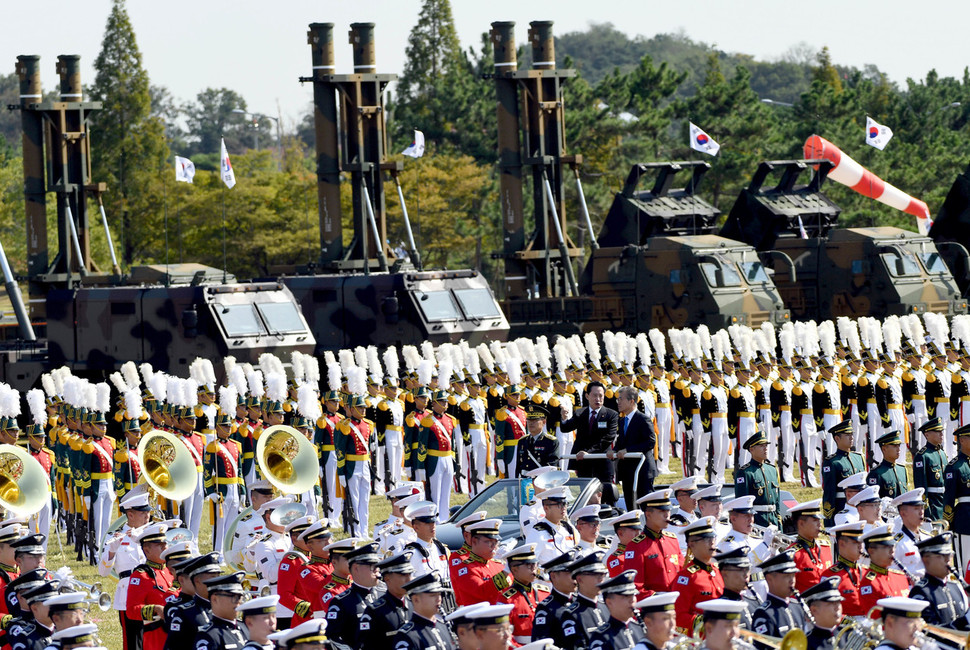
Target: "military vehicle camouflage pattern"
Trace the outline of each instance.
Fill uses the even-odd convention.
[[[962,297],[970,297],[970,255],[967,250],[970,246],[970,166],[964,172],[958,175],[950,189],[939,212],[935,218],[928,234],[935,243],[960,288]]]
[[[819,191],[831,166],[827,161],[811,160],[763,161],[750,185],[741,192],[720,235],[752,244],[761,253],[762,261],[771,269],[775,283],[793,319],[800,320],[869,316],[880,318],[894,314],[934,312],[946,314],[966,313],[967,304],[932,239],[913,232],[891,227],[833,229],[841,210]],[[796,185],[797,177],[817,165],[808,184]],[[777,185],[764,188],[764,183],[772,172],[781,175]]]

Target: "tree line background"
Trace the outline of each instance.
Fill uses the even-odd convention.
[[[895,84],[875,66],[847,67],[833,61],[828,51],[797,43],[777,61],[759,61],[746,54],[725,52],[682,33],[630,38],[609,24],[591,24],[586,31],[560,34],[556,41],[557,65],[579,71],[566,85],[567,150],[584,156],[582,180],[596,231],[633,163],[704,158],[713,165],[698,192],[726,214],[762,160],[801,158],[802,144],[812,132],[824,136],[880,176],[938,210],[954,178],[965,168],[970,150],[970,70],[959,80],[928,71],[924,79]],[[228,218],[228,270],[240,278],[267,276],[278,266],[315,261],[319,243],[311,105],[300,123],[285,125],[281,143],[273,120],[247,117],[245,97],[229,88],[205,88],[192,101],[182,102],[149,80],[123,0],[114,1],[86,99],[105,103],[92,122],[93,180],[108,183],[105,206],[122,265],[187,261],[222,267],[222,212],[225,199]],[[388,123],[394,157],[411,141],[413,128],[424,131],[427,141],[426,157],[406,160],[402,182],[425,267],[476,268],[491,278],[501,270],[490,254],[501,249],[494,83],[482,77],[493,71],[493,56],[487,33],[477,48],[461,49],[448,0],[425,0],[409,39],[405,67],[390,96]],[[0,112],[0,237],[16,273],[26,270],[19,112]],[[898,225],[915,231],[914,219],[831,183],[824,190],[842,208],[844,225]],[[703,127],[723,147],[715,160],[689,150],[687,120]],[[883,153],[863,144],[866,114],[894,129],[895,137]],[[231,153],[238,185],[226,192],[218,176],[219,141],[223,136]],[[392,190],[387,196],[390,244],[405,241],[398,197]],[[572,184],[566,188],[573,241],[589,242]],[[191,157],[199,170],[193,186],[174,182],[173,154]],[[0,76],[0,106],[18,103],[18,79],[14,73]],[[93,253],[102,267],[109,267],[104,231],[92,232]],[[350,194],[345,188],[345,237],[350,238]],[[529,47],[519,47],[520,70],[531,66]],[[53,200],[48,211],[53,229]]]

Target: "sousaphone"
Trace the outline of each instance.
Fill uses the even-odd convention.
[[[319,471],[319,463],[315,447],[304,435],[295,428],[285,425],[273,425],[265,430],[259,438],[256,449],[256,457],[260,471],[267,480],[284,494],[299,494],[308,491],[317,483]]]
[[[195,489],[198,481],[198,474],[193,456],[185,444],[170,433],[153,430],[141,438],[137,451],[138,460],[142,468],[142,475],[150,488],[159,495],[171,501],[181,501],[191,495]]]
[[[42,466],[22,448],[8,444],[1,444],[0,449],[0,506],[20,517],[29,517],[40,511],[45,503],[50,499],[50,487]]]

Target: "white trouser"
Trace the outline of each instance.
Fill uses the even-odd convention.
[[[724,482],[725,471],[727,466],[728,452],[730,442],[728,428],[728,422],[726,417],[716,417],[711,420],[711,435],[713,439],[713,475],[710,480],[714,483],[720,484]]]
[[[437,457],[435,471],[428,477],[430,488],[429,500],[436,504],[438,508],[438,523],[445,523],[449,517],[450,499],[454,475],[454,467],[451,457]]]
[[[471,453],[468,459],[468,464],[469,470],[467,474],[469,489],[469,494],[472,496],[477,495],[485,485],[486,470],[487,462],[487,449],[486,432],[484,428],[471,428],[469,432],[470,444],[470,450],[466,450],[466,454],[470,451]],[[474,462],[475,470],[474,475],[477,476],[477,484],[473,486],[471,466]]]
[[[563,432],[557,427],[556,437],[559,443],[561,460],[560,463],[560,469],[565,471],[568,470],[568,466],[569,460],[564,457],[571,455],[572,450],[575,440],[575,431]]]
[[[857,404],[850,406],[850,417],[853,434],[853,442],[854,448],[865,456],[866,445],[865,444],[867,431],[861,421],[859,415],[859,408]]]
[[[347,461],[354,463],[354,472],[347,480],[346,493],[353,506],[354,514],[359,522],[355,525],[350,526],[352,536],[364,538],[369,538],[370,534],[369,521],[369,505],[371,474],[370,469],[370,463],[365,461]]]
[[[913,414],[911,418],[913,435],[917,437],[917,448],[922,447],[926,445],[925,437],[919,429],[928,419],[925,397],[922,399],[912,399],[912,408]]]
[[[968,563],[970,563],[970,535],[958,534],[953,534],[953,544],[955,552],[955,566],[962,577],[968,569]]]
[[[868,433],[867,433],[872,451],[874,463],[879,464],[883,458],[880,446],[874,442],[882,436],[884,432],[882,424],[881,415],[876,404],[866,404],[868,420]],[[901,436],[903,431],[900,431]]]
[[[204,501],[203,476],[202,472],[197,472],[197,483],[194,491],[182,501],[181,508],[181,518],[185,526],[194,533],[198,537],[201,523]]]
[[[691,468],[691,474],[697,474],[706,470],[707,462],[709,455],[710,434],[704,430],[699,414],[694,414],[690,430],[685,430],[685,440],[687,435],[691,436],[691,441],[694,451],[694,467]]]
[[[807,467],[813,470],[818,464],[818,456],[817,452],[819,440],[818,434],[813,415],[802,415],[800,423],[801,442],[804,446]]]
[[[750,437],[756,433],[758,422],[756,418],[752,417],[744,417],[739,419],[738,428],[738,437],[737,444],[739,448],[739,467],[744,465],[751,460],[750,452],[744,448],[744,444]]]
[[[792,424],[792,415],[790,410],[780,412],[779,423],[780,440],[783,447],[783,462],[788,468],[790,472],[793,472],[795,465],[796,451],[795,436]]]
[[[95,533],[95,540],[99,543],[103,540],[112,520],[112,509],[115,498],[115,492],[113,488],[113,479],[98,479],[93,482],[97,484],[95,498],[92,503],[92,514]],[[50,515],[48,513],[48,529]]]
[[[320,516],[318,512],[318,508],[320,505],[320,499],[315,493],[313,488],[310,489],[300,494],[299,497],[300,502],[306,506],[307,510],[307,514],[316,518]]]
[[[820,436],[824,435],[825,447],[824,456],[834,454],[837,449],[832,436],[828,431],[841,421],[841,416],[836,414],[823,414],[823,425],[825,432],[823,435],[820,431]]]
[[[337,473],[337,461],[335,452],[331,451],[325,466],[326,470],[326,477],[327,493],[329,497],[330,511],[330,519],[336,519],[341,516],[343,504],[343,498],[337,497],[336,487],[338,482]]]
[[[227,493],[223,498],[222,503],[213,503],[216,523],[215,532],[215,536],[213,540],[213,549],[221,553],[223,549],[226,531],[227,527],[240,512],[240,505],[238,485],[227,485]]]
[[[33,532],[39,533],[45,536],[45,540],[42,547],[47,551],[47,541],[49,537],[52,512],[52,507],[51,498],[47,498],[40,510],[29,518],[28,523],[29,529]]]
[[[403,464],[403,432],[387,429],[385,433],[385,450],[387,457],[386,461],[389,466],[390,481],[391,485],[385,487],[389,490],[397,487],[401,480]]]
[[[956,446],[953,434],[959,424],[955,421],[951,420],[949,410],[949,401],[937,404],[936,416],[941,419],[944,426],[943,446],[948,459],[956,457]]]
[[[375,462],[375,469],[376,475],[374,478],[375,494],[382,494],[391,488],[385,484],[385,466],[386,462],[384,445],[378,444],[375,451],[376,455]]]
[[[656,408],[656,430],[658,454],[658,474],[670,474],[671,441],[672,423],[672,413],[669,407]]]
[[[768,438],[768,444],[767,457],[768,461],[774,464],[778,464],[778,451],[780,436],[780,432],[777,427],[773,426],[771,418],[772,413],[770,409],[760,409],[758,413],[758,423]]]

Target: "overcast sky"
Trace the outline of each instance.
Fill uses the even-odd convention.
[[[529,20],[554,20],[556,33],[582,30],[591,22],[610,22],[632,36],[683,31],[692,39],[715,44],[724,51],[749,53],[760,59],[774,59],[801,41],[815,48],[828,45],[836,62],[859,67],[872,62],[901,84],[908,77],[920,79],[933,67],[943,76],[961,77],[970,60],[966,34],[970,3],[934,0],[849,0],[845,2],[783,2],[763,0],[692,0],[688,2],[660,2],[637,0],[561,0],[541,2],[526,0],[451,0],[459,36],[464,46],[477,46],[493,20],[514,20],[518,42],[525,42]],[[352,70],[352,53],[346,37],[351,22],[376,22],[378,72],[401,73],[409,31],[416,23],[422,0],[196,0],[182,3],[147,0],[128,0],[128,8],[151,83],[166,86],[179,100],[190,100],[205,87],[226,87],[243,94],[251,111],[276,115],[278,101],[286,128],[299,118],[312,99],[311,87],[298,84],[298,77],[310,74],[310,52],[306,40],[307,25],[312,22],[334,22],[338,74]],[[56,88],[55,62],[58,54],[81,54],[84,84],[94,82],[93,63],[99,51],[111,0],[1,0],[0,69],[13,73],[18,54],[39,54],[42,58],[42,78],[45,90]]]

